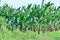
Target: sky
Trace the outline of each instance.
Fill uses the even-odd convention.
[[[38,4],[36,5],[40,4],[41,6],[42,0],[1,0],[0,5],[1,6],[3,6],[4,3],[9,4],[7,5],[12,6],[16,8],[26,5],[24,6],[28,6],[27,5],[32,3],[33,4]],[[50,1],[52,4],[53,2],[56,7],[60,6],[60,0],[45,0],[45,4],[46,3]]]

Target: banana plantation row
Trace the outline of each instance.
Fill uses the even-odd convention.
[[[34,5],[30,4],[27,7],[23,6],[18,8],[17,9],[9,6],[6,4],[3,5],[2,7],[0,7],[0,17],[3,17],[5,19],[5,22],[7,26],[6,26],[8,29],[11,29],[13,31],[15,28],[19,28],[20,31],[26,31],[27,28],[27,29],[32,31],[33,30],[35,32],[38,31],[38,35],[40,33],[40,30],[43,31],[43,33],[47,30],[47,31],[59,30],[60,29],[60,7],[56,8],[53,3],[48,2],[48,3],[44,4],[44,1],[43,0],[41,6],[39,5],[34,4]],[[0,21],[0,29],[2,24],[3,25],[4,22],[3,23]],[[4,20],[2,20],[3,22]],[[0,19],[1,20],[1,19]]]

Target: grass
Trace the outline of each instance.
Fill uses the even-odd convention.
[[[43,34],[42,32],[39,34],[36,32],[31,31],[21,32],[18,30],[14,30],[13,32],[9,30],[10,31],[6,30],[0,30],[0,40],[60,40],[60,31],[48,32],[47,32]]]

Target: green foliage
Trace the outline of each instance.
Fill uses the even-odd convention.
[[[0,17],[0,24],[6,23],[5,22],[5,18],[1,16]]]
[[[49,32],[44,34],[40,34],[38,35],[37,33],[34,33],[32,30],[36,31],[36,30],[38,30],[38,32],[40,32],[41,28],[43,29],[43,31],[45,31],[45,27],[46,27],[46,31],[49,25],[52,26],[52,29],[54,29],[54,25],[55,27],[60,26],[60,7],[57,8],[55,7],[54,4],[49,2],[47,4],[44,4],[44,0],[42,2],[41,6],[39,5],[34,4],[33,6],[32,4],[28,4],[28,6],[26,7],[25,6],[20,7],[16,9],[16,8],[10,7],[10,6],[8,6],[8,4],[5,4],[2,7],[0,7],[0,28],[1,30],[0,30],[0,40],[46,40],[47,39],[47,40],[59,40],[60,34],[59,34],[60,32],[58,31],[57,32],[51,32],[51,33]],[[10,23],[11,25],[9,25],[9,23],[6,23],[6,18],[5,18],[5,15],[8,16],[8,19],[10,19],[11,23]],[[18,23],[15,23],[15,18],[17,18],[20,21]],[[21,32],[18,29],[20,29],[21,31],[26,31],[26,33]],[[26,29],[31,29],[31,31],[29,30],[29,31],[28,30],[26,31]],[[8,29],[11,29],[11,30],[7,30],[7,27]],[[1,24],[3,24],[1,25]],[[15,28],[17,28],[15,29]],[[35,30],[35,29],[37,29]],[[11,31],[11,30],[13,30]],[[14,31],[12,32],[12,31]],[[30,35],[28,36],[28,35]],[[1,27],[2,26],[2,27]],[[43,28],[42,27],[43,27]],[[60,29],[60,28],[59,29]],[[23,29],[23,30],[22,29]],[[28,31],[28,32],[27,32]],[[31,31],[32,31],[32,32]],[[58,36],[59,36],[59,37]],[[56,38],[57,37],[57,38]]]
[[[37,5],[35,4],[35,5],[29,4],[27,7],[23,6],[16,9],[16,8],[9,7],[7,4],[4,4],[2,7],[0,7],[0,16],[5,17],[4,15],[6,14],[9,17],[10,20],[14,21],[14,18],[17,17],[17,19],[19,20],[19,22],[21,22],[24,28],[25,26],[26,25],[30,27],[32,27],[32,26],[34,27],[34,26],[38,26],[39,27],[39,24],[41,27],[42,25],[48,26],[48,25],[55,25],[56,26],[60,24],[60,14],[59,13],[60,13],[60,7],[57,8],[54,6],[54,4],[49,2],[47,4],[44,4],[44,0],[42,1],[41,8],[40,5]],[[3,19],[0,18],[3,21]],[[33,26],[33,25],[35,25]]]

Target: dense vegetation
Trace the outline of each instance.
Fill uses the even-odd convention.
[[[23,6],[16,9],[17,8],[10,7],[6,4],[5,4],[1,7],[0,8],[0,29],[2,29],[4,25],[4,28],[9,30],[14,31],[16,29],[21,30],[19,31],[24,31],[24,32],[28,30],[36,32],[37,30],[39,35],[41,30],[44,34],[45,31],[51,31],[51,32],[55,30],[56,31],[60,29],[60,7],[56,8],[53,3],[48,2],[47,4],[44,4],[44,0],[43,0],[41,6],[40,5],[36,5],[35,3],[35,5],[29,4],[27,7]]]

